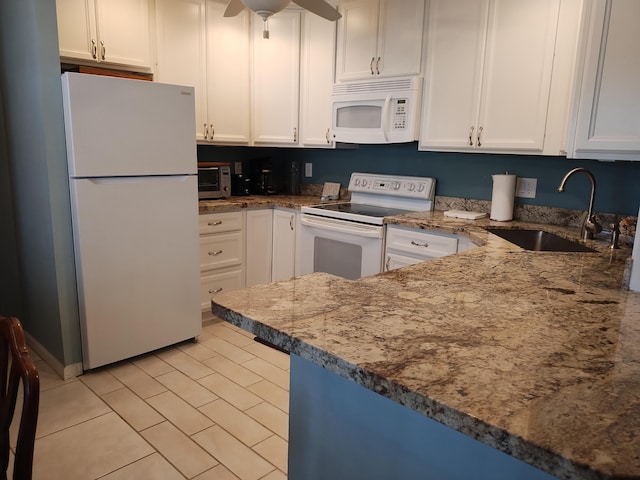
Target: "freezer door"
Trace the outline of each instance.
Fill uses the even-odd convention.
[[[195,174],[197,169],[194,88],[130,79],[74,73],[65,73],[62,78],[66,140],[69,171],[70,177],[96,177],[152,175]]]
[[[74,235],[84,366],[89,369],[144,353],[198,336],[201,330],[197,181],[195,176],[111,179],[71,179]]]

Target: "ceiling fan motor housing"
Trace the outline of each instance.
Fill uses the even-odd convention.
[[[282,10],[288,6],[291,0],[242,0],[242,3],[248,8],[253,11],[260,16],[266,21],[268,17]]]

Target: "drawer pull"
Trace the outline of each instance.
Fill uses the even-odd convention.
[[[223,253],[223,250],[219,250],[215,251],[209,251],[208,254],[210,256],[215,256],[219,255]]]
[[[415,241],[411,241],[411,245],[428,248],[429,246],[427,242],[423,243],[420,243]]]
[[[222,224],[223,222],[219,220],[215,220],[217,221],[212,221],[208,222],[208,226],[217,226]]]
[[[212,294],[220,293],[223,289],[224,288],[220,287],[215,289],[211,289],[210,288],[209,293]]]

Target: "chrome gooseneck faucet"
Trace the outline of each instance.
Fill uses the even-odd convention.
[[[578,167],[571,170],[564,176],[558,188],[558,192],[564,192],[565,184],[569,177],[578,172],[583,172],[589,177],[591,184],[591,191],[589,205],[586,217],[581,230],[581,236],[583,240],[589,239],[593,239],[594,235],[602,231],[602,227],[598,223],[593,212],[593,208],[595,196],[596,184],[595,178],[590,171],[582,167]]]

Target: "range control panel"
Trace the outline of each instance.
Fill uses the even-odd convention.
[[[429,177],[418,177],[406,176],[386,175],[362,173],[352,173],[348,187],[351,192],[359,192],[373,194],[424,199],[434,199],[436,179]]]

